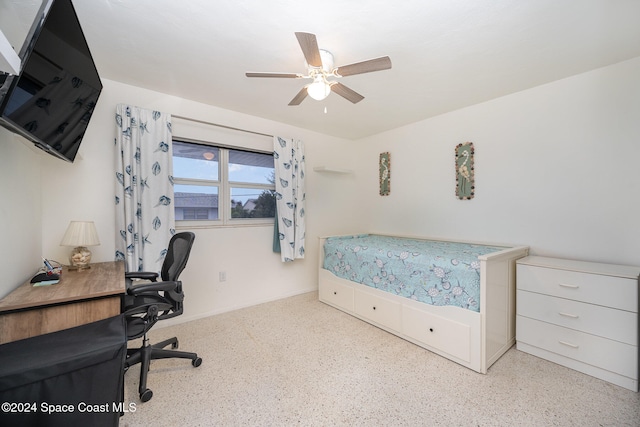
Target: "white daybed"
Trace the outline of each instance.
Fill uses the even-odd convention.
[[[491,365],[515,343],[515,260],[528,255],[528,246],[492,248],[492,252],[477,257],[474,266],[480,270],[474,273],[479,276],[479,301],[470,298],[477,311],[450,305],[434,305],[342,278],[323,267],[325,260],[325,242],[329,239],[350,238],[345,236],[320,237],[319,258],[319,299],[323,302],[394,334],[473,370],[484,374]],[[392,258],[400,258],[389,250],[387,259],[384,251],[378,250],[379,255],[374,262],[379,267]],[[447,243],[437,239],[429,239],[401,236],[413,240]],[[376,265],[368,264],[370,270],[376,269]],[[455,244],[473,244],[464,242],[451,242]],[[385,236],[393,239],[398,236]]]

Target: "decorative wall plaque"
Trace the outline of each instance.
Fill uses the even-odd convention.
[[[469,200],[473,198],[475,190],[474,175],[474,147],[472,142],[457,144],[455,151],[456,183],[456,196],[462,200]]]
[[[380,153],[379,162],[379,178],[380,196],[386,196],[390,194],[390,152]]]

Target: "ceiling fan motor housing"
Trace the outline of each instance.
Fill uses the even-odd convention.
[[[330,74],[332,71],[334,67],[334,58],[332,53],[328,51],[323,49],[319,49],[321,59],[322,63],[322,69],[326,74]]]

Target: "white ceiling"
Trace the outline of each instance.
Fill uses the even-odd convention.
[[[285,0],[73,0],[101,77],[345,138],[356,139],[600,67],[640,56],[640,0],[326,0],[315,2]],[[355,105],[334,93],[322,102],[308,98],[295,108],[287,105],[307,80],[246,78],[245,71],[305,73],[304,58],[294,34],[297,30],[317,34],[319,48],[331,51],[338,66],[386,55],[391,57],[393,69],[342,78],[341,82],[366,97]],[[28,12],[41,3],[36,0],[0,0],[0,27],[6,35],[19,25],[28,28],[32,18]]]

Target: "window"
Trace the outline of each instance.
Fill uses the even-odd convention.
[[[219,147],[198,143],[182,141],[173,141],[173,163],[175,214],[176,221],[194,221],[200,224],[222,225],[237,224],[272,224],[275,213],[275,173],[272,153],[264,153]]]

